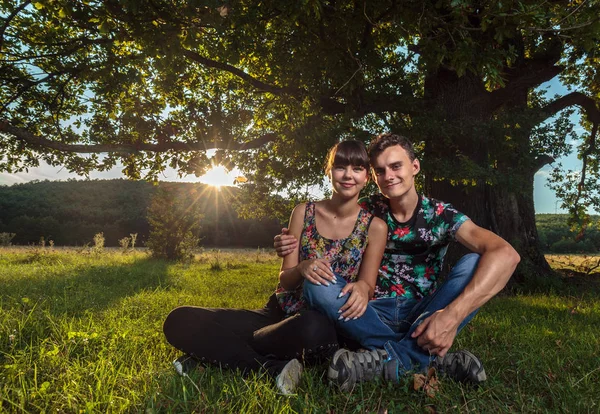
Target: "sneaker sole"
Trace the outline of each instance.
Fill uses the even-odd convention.
[[[353,389],[356,383],[356,379],[352,370],[348,368],[346,361],[344,361],[343,356],[349,352],[345,349],[341,349],[336,351],[331,362],[329,366],[327,375],[329,380],[337,384],[341,391],[347,392]],[[340,371],[347,372],[346,379],[342,382],[340,382]],[[340,365],[338,368],[338,361]]]
[[[303,366],[297,359],[293,359],[286,364],[281,372],[276,379],[276,383],[277,387],[283,395],[293,395],[300,382],[303,370]]]
[[[476,373],[474,378],[468,378],[463,382],[467,382],[475,385],[479,385],[487,380],[487,376],[485,372],[485,370],[482,363],[481,362],[475,355],[470,352],[466,350],[464,350],[460,351],[467,355],[472,359],[476,361],[479,361],[480,367],[479,371]]]

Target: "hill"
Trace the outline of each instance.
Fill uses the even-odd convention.
[[[147,238],[150,229],[145,215],[151,198],[158,187],[148,182],[117,179],[105,180],[36,181],[9,186],[0,186],[0,232],[17,233],[11,243],[25,245],[39,242],[41,236],[46,240],[53,240],[56,245],[83,245],[91,242],[95,233],[103,232],[108,246],[117,246],[120,239],[132,233],[138,233],[138,241],[143,243]],[[282,228],[277,220],[245,220],[239,218],[234,208],[238,189],[233,187],[223,187],[219,190],[213,187],[198,183],[173,183],[183,195],[194,187],[201,196],[190,207],[201,211],[204,217],[200,234],[202,245],[211,246],[267,247],[272,245],[273,236]]]

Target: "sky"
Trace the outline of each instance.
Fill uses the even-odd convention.
[[[66,180],[70,178],[81,179],[86,178],[69,172],[65,168],[54,167],[41,163],[40,167],[32,168],[27,172],[11,174],[0,171],[0,185],[9,185],[37,180]],[[547,182],[552,166],[547,165],[536,173],[534,180],[534,201],[536,213],[564,213],[567,211],[560,208],[560,203],[552,190],[548,188]],[[216,167],[204,176],[198,177],[191,175],[180,177],[175,169],[168,168],[159,179],[165,181],[188,182],[199,182],[217,186],[232,185],[235,177],[241,174],[239,170],[226,171],[223,167]],[[125,178],[121,172],[122,166],[118,165],[106,172],[94,172],[90,174],[90,179],[104,179]],[[567,88],[560,84],[557,78],[541,86],[541,88],[548,88],[547,96],[562,95],[568,93]],[[568,157],[559,159],[565,169],[575,169],[580,168],[581,164],[574,153]],[[579,114],[575,113],[572,118],[578,132],[582,132],[578,122]],[[208,151],[208,157],[212,156],[215,151]]]

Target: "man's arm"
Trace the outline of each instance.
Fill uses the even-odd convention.
[[[296,250],[298,246],[298,241],[296,237],[290,234],[288,228],[283,228],[282,233],[275,236],[274,239],[274,247],[276,251],[278,256],[282,258],[290,254]]]
[[[301,284],[304,279],[316,284],[324,284],[328,285],[331,282],[335,283],[335,277],[330,267],[329,262],[325,259],[310,259],[299,261],[299,254],[289,254],[283,257],[279,278],[280,283],[283,288],[287,290],[294,290]],[[289,232],[296,238],[300,237],[304,223],[306,204],[304,203],[295,207],[292,213],[289,224]]]
[[[462,321],[471,313],[483,305],[504,288],[520,260],[518,253],[503,239],[491,232],[476,225],[468,219],[459,229],[456,234],[457,240],[463,245],[481,256],[472,279],[461,294],[445,308],[426,318],[420,326],[413,332],[412,337],[419,337],[418,344],[423,348],[428,350],[433,354],[444,356],[453,343],[458,328]]]

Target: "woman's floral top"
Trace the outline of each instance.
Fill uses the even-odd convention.
[[[434,292],[437,286],[439,277],[443,267],[444,259],[449,243],[456,240],[456,233],[462,224],[470,218],[457,211],[452,205],[420,195],[418,203],[411,219],[404,223],[399,222],[391,213],[389,200],[379,193],[359,200],[361,206],[385,221],[388,227],[388,240],[379,272],[375,289],[374,299],[390,297],[402,297],[420,299]]]
[[[346,281],[351,282],[355,280],[358,274],[364,251],[368,241],[368,229],[374,216],[364,209],[360,210],[352,233],[345,239],[331,240],[323,237],[317,232],[315,217],[315,202],[308,202],[306,206],[303,230],[300,239],[299,262],[309,259],[324,258],[329,260],[333,273],[338,277],[343,277]],[[294,314],[305,307],[302,288],[302,283],[298,288],[292,291],[287,291],[278,284],[276,294],[279,304],[287,316]]]

